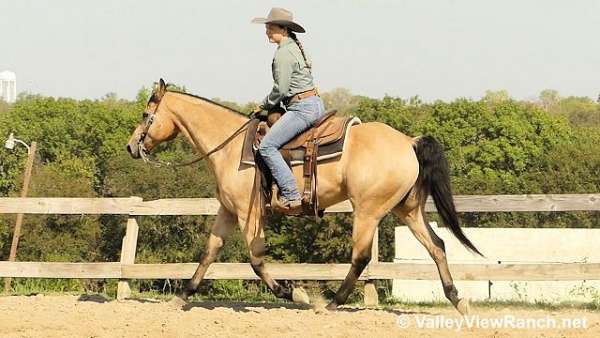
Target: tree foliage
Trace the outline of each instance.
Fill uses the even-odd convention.
[[[381,121],[411,136],[432,135],[444,145],[451,168],[451,178],[455,194],[593,193],[600,192],[600,104],[583,97],[562,97],[554,90],[543,91],[536,102],[516,101],[505,91],[488,92],[480,101],[462,98],[449,102],[438,101],[425,103],[417,96],[406,99],[387,96],[377,99],[354,95],[342,88],[322,94],[328,108],[339,108],[342,114],[358,116],[363,122]],[[7,136],[11,132],[29,144],[36,140],[39,149],[34,168],[30,195],[50,197],[118,197],[139,196],[145,199],[197,197],[212,197],[215,191],[214,179],[205,164],[175,169],[149,166],[128,156],[124,147],[132,131],[139,122],[150,92],[150,88],[142,88],[134,101],[119,99],[114,93],[97,100],[79,100],[22,94],[14,105],[0,105],[0,135]],[[98,216],[26,215],[18,258],[24,260],[63,261],[113,261],[118,259],[126,218],[118,216]],[[327,215],[318,222],[272,215],[267,229],[268,259],[288,262],[347,262],[351,257],[352,215]],[[140,228],[137,262],[197,262],[203,254],[213,217],[167,216],[138,218]],[[572,226],[597,227],[600,223],[598,213],[512,213],[482,214],[461,214],[462,222],[469,226]],[[23,168],[27,155],[21,147],[12,151],[0,150],[0,196],[16,196],[21,189]],[[155,156],[164,160],[182,160],[191,158],[193,150],[181,137],[156,149]],[[380,254],[382,261],[393,258],[393,227],[399,224],[395,217],[387,216],[380,225]],[[239,233],[235,232],[220,256],[220,261],[247,261],[246,249]],[[0,216],[0,259],[7,259],[13,215]],[[252,102],[244,104],[213,99],[242,112],[250,111],[256,105]],[[183,85],[171,87],[185,92]]]

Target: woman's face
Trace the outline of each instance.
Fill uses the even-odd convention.
[[[266,34],[269,40],[269,42],[279,44],[284,38],[288,36],[287,31],[287,29],[281,26],[275,24],[271,24],[267,23],[266,26]]]

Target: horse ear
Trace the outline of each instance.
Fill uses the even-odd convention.
[[[160,99],[161,99],[165,93],[166,91],[166,85],[165,81],[161,78],[160,77],[159,83],[159,87],[157,92],[159,100]]]

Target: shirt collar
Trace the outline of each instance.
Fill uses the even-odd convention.
[[[281,48],[286,46],[292,43],[294,43],[294,41],[291,37],[287,37],[285,40],[280,43],[278,48]]]

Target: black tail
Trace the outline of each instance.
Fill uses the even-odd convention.
[[[472,243],[463,232],[460,226],[452,196],[449,173],[449,166],[442,147],[432,136],[423,136],[418,139],[416,145],[415,150],[420,169],[416,185],[417,189],[417,194],[422,206],[430,193],[433,198],[436,207],[441,217],[444,222],[455,236],[465,247],[482,256],[483,255]]]

